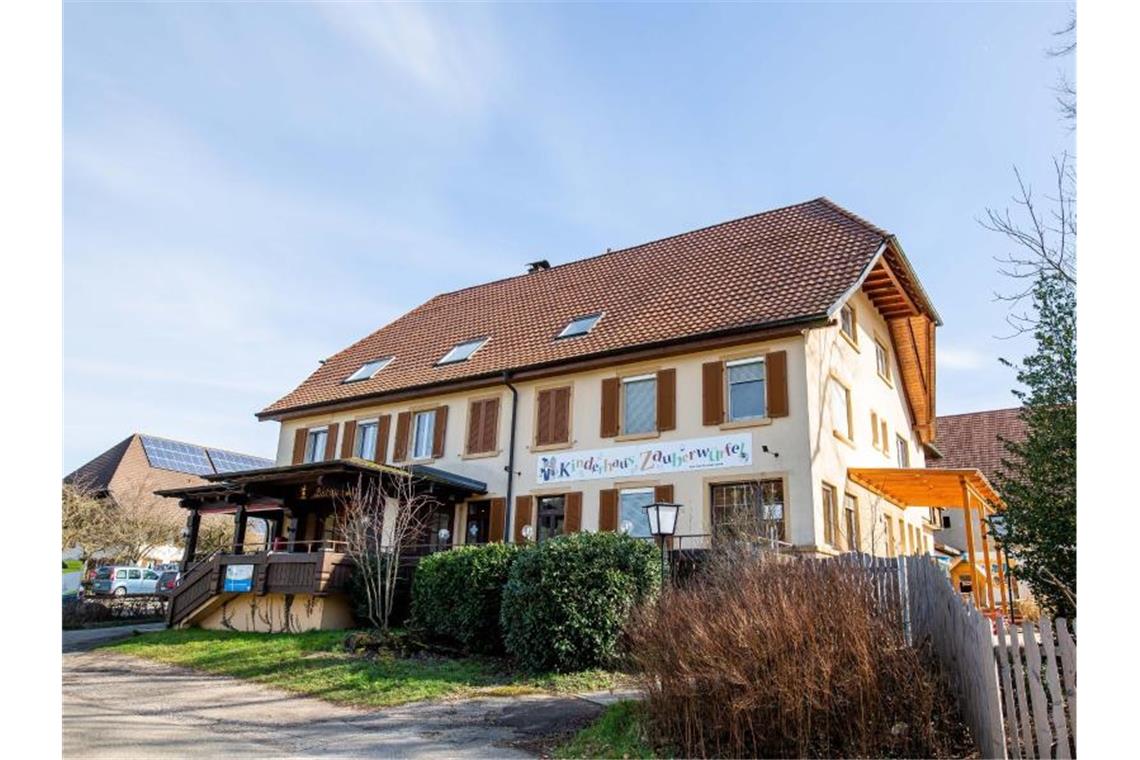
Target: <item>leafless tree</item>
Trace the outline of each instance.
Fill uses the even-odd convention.
[[[345,552],[354,563],[361,579],[370,622],[386,634],[394,604],[402,557],[409,548],[421,540],[427,528],[429,519],[440,503],[435,498],[417,491],[414,475],[404,475],[366,481],[363,477],[336,498],[336,529],[346,547]]]
[[[76,480],[64,484],[62,488],[62,550],[67,551],[78,548],[84,566],[94,555],[109,550],[111,538],[110,509],[106,499],[97,495],[84,480]]]
[[[167,500],[154,494],[157,485],[148,477],[143,477],[122,487],[115,488],[110,495],[110,534],[107,542],[117,556],[131,563],[137,563],[159,547],[177,545],[183,525],[180,516]]]
[[[1075,85],[1067,75],[1062,72],[1055,88],[1058,103],[1062,116],[1071,123],[1071,128],[1075,126],[1076,116],[1076,90]],[[1074,53],[1076,48],[1076,35],[1075,30],[1076,24],[1075,9],[1071,9],[1069,21],[1064,28],[1054,33],[1059,40],[1058,44],[1046,52],[1051,57],[1065,57]]]

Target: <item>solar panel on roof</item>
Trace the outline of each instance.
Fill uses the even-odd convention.
[[[226,473],[247,470],[259,469],[274,466],[274,460],[233,452],[211,448],[207,448],[207,451],[217,473]]]
[[[214,469],[203,447],[149,436],[140,436],[150,465],[155,468],[197,475],[214,474]]]

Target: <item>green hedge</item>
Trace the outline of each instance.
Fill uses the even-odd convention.
[[[621,629],[632,606],[656,593],[660,584],[660,556],[654,544],[615,532],[573,534],[552,539],[524,550],[513,563],[503,593],[501,619],[505,648],[523,667],[535,671],[573,671],[609,665],[615,660]]]
[[[417,566],[412,589],[412,616],[414,623],[430,636],[451,641],[469,652],[488,653],[501,653],[504,649],[499,621],[502,592],[511,566],[522,549],[514,544],[492,543],[478,546],[464,546],[424,557]]]

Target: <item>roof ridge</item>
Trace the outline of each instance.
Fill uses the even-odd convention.
[[[1019,411],[1024,407],[1018,406],[1006,407],[968,412],[964,412],[949,414],[938,415],[935,419],[943,419],[949,417],[972,416],[970,415],[991,414],[996,412]]]
[[[719,227],[821,202],[825,203],[857,222],[883,234],[887,233],[839,206],[823,195],[816,198],[712,223],[694,229],[667,235],[647,241],[615,249],[608,249],[603,252],[553,265],[547,269],[536,272],[526,272],[467,286],[437,294],[420,306],[425,306],[435,300],[474,289],[522,278],[540,276],[546,272],[656,244],[670,240],[695,234]]]
[[[815,200],[824,203],[833,209],[847,217],[851,220],[856,222],[887,237],[893,237],[892,233],[876,225],[825,196],[821,196]]]

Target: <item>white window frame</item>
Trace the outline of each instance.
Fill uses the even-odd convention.
[[[437,365],[455,364],[470,360],[488,341],[488,337],[467,339],[454,345],[442,358],[437,361]],[[474,345],[469,353],[463,355],[459,355],[461,348]]]
[[[305,443],[305,451],[303,459],[304,463],[313,463],[325,461],[324,456],[327,449],[327,443],[328,437],[331,433],[331,426],[316,428],[312,428],[307,431]],[[317,437],[320,433],[324,433],[325,437],[319,451],[316,450],[315,441]]]
[[[648,494],[651,498],[651,504],[656,490],[652,487],[634,487],[632,488],[624,488],[618,490],[618,525],[620,531],[621,521],[622,504],[621,501],[623,496],[627,494],[632,495],[637,495]],[[635,535],[631,533],[630,535]]]
[[[769,379],[767,373],[766,356],[759,356],[726,361],[724,365],[725,422],[734,422],[766,419],[768,415],[767,403],[768,385]],[[735,416],[732,409],[732,386],[730,368],[755,363],[763,364],[763,389],[762,398],[763,412],[759,415]]]
[[[910,468],[910,443],[904,436],[896,434],[896,462],[899,468]],[[902,455],[905,451],[905,456]]]
[[[422,460],[431,459],[433,454],[436,417],[436,409],[430,409],[413,412],[412,422],[411,460]],[[426,454],[420,455],[420,431],[418,420],[424,415],[430,415],[431,421],[426,428]]]
[[[890,351],[886,344],[877,337],[874,339],[876,359],[876,371],[880,378],[889,385],[893,385],[893,377],[891,365],[891,356]],[[882,365],[880,368],[880,357],[882,357]]]
[[[556,337],[556,339],[562,339],[586,336],[593,331],[604,316],[604,311],[591,314],[586,314],[572,318],[563,329]],[[586,329],[580,332],[576,332],[570,333],[572,326],[587,319],[593,320]]]
[[[621,378],[621,400],[620,407],[621,413],[620,430],[623,435],[647,435],[656,432],[658,423],[656,411],[657,391],[657,376],[654,372],[645,374]],[[628,429],[626,392],[629,383],[652,381],[654,390],[654,401],[652,426],[647,430],[632,431]]]
[[[364,459],[371,460],[375,459],[378,452],[375,449],[380,445],[379,436],[379,418],[357,421],[352,450],[354,456]],[[363,429],[368,426],[374,426],[376,430],[376,439],[373,453],[367,456],[361,449],[361,445],[363,437]]]
[[[350,383],[359,382],[373,378],[379,372],[388,366],[393,360],[394,356],[386,356],[365,362],[352,374],[341,382],[344,383]],[[370,365],[377,365],[369,371],[365,372]]]

